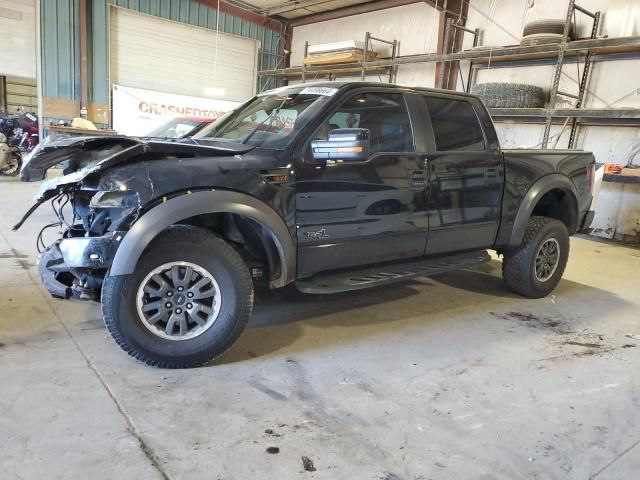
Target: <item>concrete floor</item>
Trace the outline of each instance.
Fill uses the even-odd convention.
[[[175,479],[521,479],[637,479],[640,462],[640,341],[625,334],[640,334],[640,250],[574,237],[568,270],[554,296],[539,300],[522,299],[504,291],[499,274],[500,261],[395,287],[337,296],[285,299],[278,294],[258,299],[252,322],[235,347],[216,364],[195,370],[169,371],[144,366],[123,353],[106,334],[97,305],[50,299],[40,285],[34,265],[36,232],[50,217],[50,206],[43,206],[17,234],[9,228],[29,205],[37,186],[0,178],[0,478]],[[315,472],[304,471],[302,456],[312,460]],[[279,453],[266,453],[273,446]]]

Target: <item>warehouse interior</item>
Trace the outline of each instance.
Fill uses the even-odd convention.
[[[639,405],[640,294],[640,3],[629,0],[0,0],[0,201],[0,407],[0,473],[1,478],[236,479],[618,479],[635,478],[640,467]],[[159,244],[147,217],[175,232],[174,251],[182,246],[179,229],[209,229],[222,244],[218,265],[237,255],[248,280],[253,313],[223,353],[192,364],[151,362],[137,346],[113,320],[125,306],[105,300],[105,295],[136,295],[142,325],[146,306],[132,281]],[[353,144],[382,165],[375,173],[335,156],[310,165],[295,143],[257,143],[261,134],[303,135],[325,110],[333,109],[325,134],[304,140],[313,150],[359,132],[366,114],[331,106],[349,88],[370,90],[354,101],[365,103],[378,93],[387,107],[401,95],[407,118],[402,130],[390,130],[394,145],[413,133],[411,146],[373,152],[383,133],[372,130]],[[100,281],[79,282],[50,269],[52,244],[69,264],[63,239],[95,241],[75,195],[92,188],[91,215],[100,207],[98,195],[130,191],[132,185],[144,185],[133,197],[122,194],[122,207],[135,209],[130,230],[108,227],[121,246],[99,252],[117,260],[96,267]],[[440,145],[424,157],[424,170],[390,170],[421,152],[419,128],[437,128],[435,111],[408,98],[416,94],[483,103],[476,113],[484,156],[438,169]],[[512,260],[535,235],[529,214],[566,223],[568,263],[563,273],[557,259],[545,280],[558,274],[556,287],[535,298],[517,291],[507,277]],[[433,265],[401,275],[390,260],[413,258],[388,231],[408,229],[419,228],[420,256],[443,256],[464,239],[485,251],[483,260],[454,268]],[[174,190],[216,206],[240,197],[215,196],[250,188],[248,204],[170,217]],[[246,106],[272,98],[278,103],[238,124],[256,126],[241,142],[210,145]],[[574,193],[542,207],[527,199],[547,198],[538,181],[554,177]],[[239,217],[266,201],[289,236],[293,260],[268,216]],[[521,245],[499,243],[501,232],[522,222]],[[343,250],[333,250],[347,234],[347,225],[367,240]],[[232,166],[233,161],[247,169],[267,155],[269,164],[259,167],[260,183]],[[197,163],[207,147],[227,160],[208,169]],[[305,113],[284,105],[303,94],[315,96]],[[247,230],[255,226],[264,263],[256,262]],[[483,226],[493,218],[501,225],[490,230],[491,243],[482,243]],[[354,281],[357,261],[360,286],[341,289],[330,281]],[[152,164],[160,147],[175,167]],[[118,268],[127,273],[121,283],[106,283]],[[496,170],[480,168],[492,158],[501,160]],[[65,284],[57,295],[50,285],[54,277]],[[222,307],[230,304],[220,275]],[[193,177],[193,187],[178,186],[185,175]],[[126,244],[139,256],[118,256]],[[333,265],[324,280],[318,262]],[[500,198],[485,209],[490,189]],[[431,116],[427,123],[415,122],[422,110]],[[138,150],[145,168],[133,169]],[[553,250],[536,253],[550,263]],[[544,158],[559,158],[548,171]],[[87,274],[78,262],[72,275]],[[308,209],[314,194],[322,205]],[[45,168],[33,163],[48,155]],[[99,177],[110,167],[117,175]],[[357,182],[354,196],[344,193]],[[575,214],[556,213],[570,206]]]

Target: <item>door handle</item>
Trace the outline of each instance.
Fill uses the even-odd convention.
[[[493,168],[492,168],[485,170],[484,177],[487,178],[497,178],[498,174],[497,173],[497,169]]]
[[[409,184],[411,189],[418,188],[424,188],[426,184],[425,174],[425,170],[414,170],[409,172]]]

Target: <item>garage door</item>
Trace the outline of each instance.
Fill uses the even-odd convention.
[[[0,0],[0,75],[13,75],[21,77],[36,78],[36,29],[35,0]]]
[[[243,101],[255,94],[257,63],[259,45],[256,40],[226,34],[175,22],[121,8],[113,7],[111,11],[110,30],[110,78],[112,84],[198,97],[213,97],[233,101]],[[216,58],[216,39],[217,43],[217,63]]]
[[[37,85],[35,79],[6,76],[7,77],[0,77],[0,82],[6,90],[5,97],[0,100],[0,109],[5,103],[7,112],[11,114],[17,113],[18,109],[24,109],[30,112],[38,112],[37,93]],[[2,94],[0,86],[0,96]]]

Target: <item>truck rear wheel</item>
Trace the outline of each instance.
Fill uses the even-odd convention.
[[[555,219],[545,217],[533,216],[529,221],[522,243],[517,249],[505,251],[503,260],[502,273],[505,284],[511,291],[530,298],[540,298],[546,296],[557,286],[564,272],[568,258],[570,241],[566,226],[561,222]]]
[[[134,357],[150,365],[165,368],[186,368],[200,366],[221,355],[229,349],[244,329],[251,314],[253,303],[253,284],[246,265],[238,253],[222,239],[202,229],[180,226],[169,229],[152,242],[139,261],[133,275],[106,277],[102,291],[102,307],[105,324],[118,345]]]

